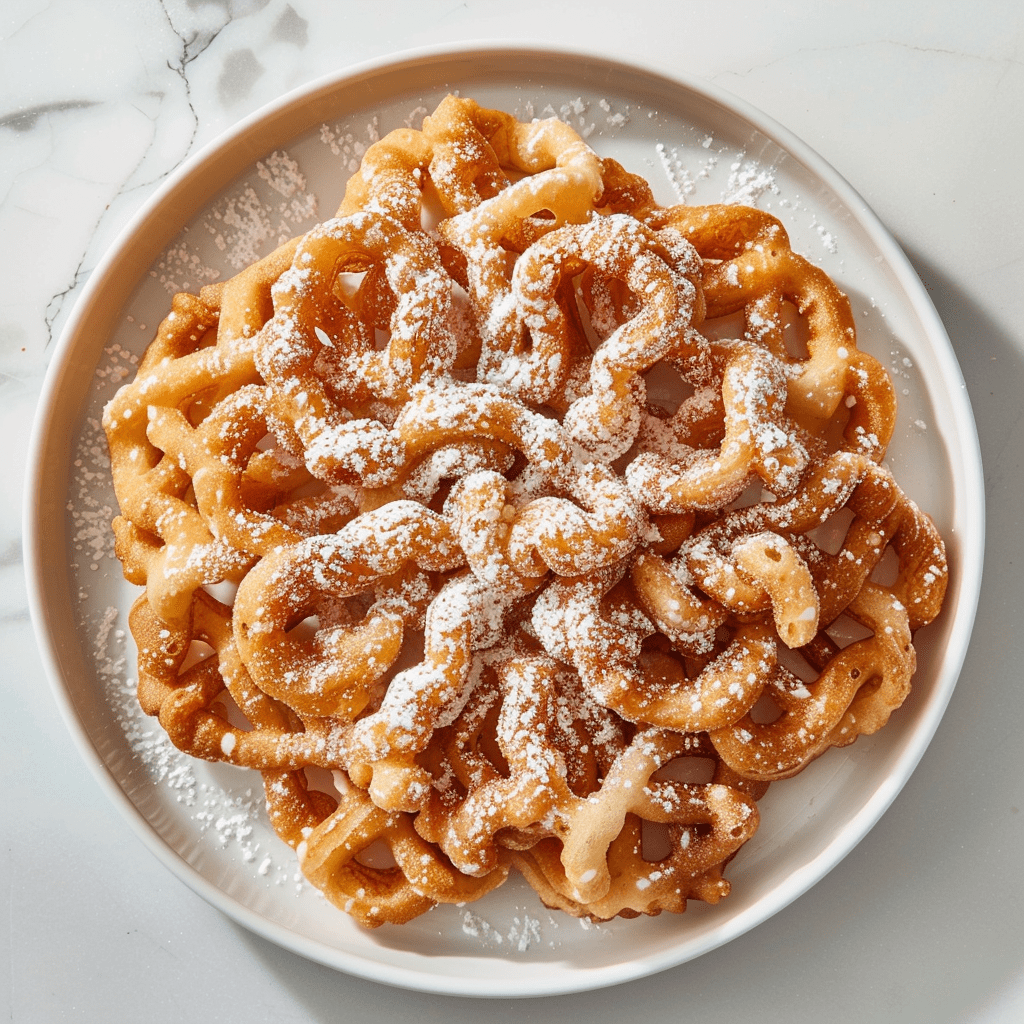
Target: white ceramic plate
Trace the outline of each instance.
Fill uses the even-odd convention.
[[[768,118],[705,84],[586,55],[524,48],[425,51],[360,66],[285,98],[250,118],[175,174],[130,225],[93,276],[56,351],[39,411],[26,506],[26,559],[41,650],[83,755],[145,842],[178,876],[239,923],[300,954],[364,977],[423,990],[471,995],[518,996],[578,991],[641,977],[705,953],[757,925],[819,881],[866,834],[903,786],[933,735],[957,678],[973,623],[982,567],[983,491],[977,437],[959,368],[939,319],[902,252],[851,188],[806,146]],[[797,248],[832,274],[849,294],[858,321],[859,343],[892,370],[901,399],[899,423],[888,462],[909,494],[932,513],[948,544],[953,577],[942,619],[919,634],[919,666],[912,697],[880,734],[827,754],[796,779],[773,788],[762,802],[762,828],[729,867],[733,894],[716,908],[693,904],[686,914],[590,926],[545,910],[524,885],[512,882],[470,908],[440,907],[407,925],[364,932],[296,878],[295,860],[260,817],[258,776],[180,757],[135,707],[133,653],[126,641],[126,612],[135,593],[122,579],[107,529],[114,507],[98,413],[154,333],[174,290],[193,290],[216,276],[228,276],[277,242],[332,214],[363,149],[379,134],[417,120],[450,90],[526,117],[558,112],[599,151],[649,178],[661,202],[743,201],[769,209],[783,219]]]

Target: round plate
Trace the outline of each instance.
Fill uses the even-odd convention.
[[[518,47],[422,51],[357,67],[292,94],[245,121],[178,171],[132,222],[95,273],[76,307],[50,367],[34,438],[26,510],[26,563],[39,644],[62,707],[86,759],[146,844],[184,881],[238,922],[295,952],[360,976],[422,990],[470,995],[519,996],[579,991],[644,976],[703,954],[759,924],[822,878],[871,828],[907,780],[938,725],[962,664],[976,608],[982,563],[983,493],[977,435],[959,368],[941,324],[902,252],[853,190],[805,145],[760,113],[706,85],[585,54]],[[439,907],[409,924],[364,931],[300,880],[292,852],[274,836],[261,813],[259,777],[231,767],[197,762],[178,754],[134,704],[134,653],[126,640],[126,613],[136,592],[121,577],[108,526],[115,508],[99,417],[103,405],[127,376],[169,306],[171,295],[228,275],[335,210],[361,154],[378,135],[419,121],[450,90],[527,118],[559,114],[597,150],[649,179],[660,202],[740,201],[771,210],[785,222],[795,248],[826,269],[849,295],[858,324],[860,345],[889,367],[901,397],[898,427],[887,461],[906,491],[934,517],[948,545],[952,577],[944,613],[918,636],[919,667],[911,697],[882,732],[826,754],[795,779],[772,788],[762,802],[762,827],[728,867],[733,893],[716,907],[692,903],[685,914],[593,925],[545,910],[525,885],[512,881],[471,907]]]

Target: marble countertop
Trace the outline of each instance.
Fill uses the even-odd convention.
[[[324,1021],[340,1019],[540,1021],[568,1011],[592,1020],[810,1021],[1007,1022],[1024,1019],[1024,748],[1022,528],[1024,524],[1024,323],[1019,306],[1024,289],[1024,9],[1009,2],[940,0],[927,6],[869,2],[830,6],[808,1],[721,5],[634,0],[633,4],[411,0],[323,4],[308,0],[6,0],[0,8],[0,457],[0,639],[4,712],[0,725],[0,872],[2,876],[0,1015],[11,1021]],[[823,882],[756,930],[689,964],[611,990],[549,999],[480,1003],[391,989],[310,963],[233,924],[173,876],[141,845],[87,770],[53,699],[29,621],[21,547],[23,477],[33,414],[55,342],[91,272],[124,225],[175,168],[228,128],[283,93],[351,64],[426,44],[511,39],[575,46],[701,77],[763,109],[807,142],[846,177],[894,234],[925,284],[948,330],[964,374],[980,432],[988,510],[985,582],[974,636],[958,686],[936,737],[910,782],[868,837]]]

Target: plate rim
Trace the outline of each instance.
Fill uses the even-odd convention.
[[[651,975],[717,949],[769,919],[825,877],[874,827],[909,779],[937,730],[965,661],[979,600],[984,560],[985,510],[980,442],[964,379],[944,325],[913,266],[891,233],[851,184],[810,146],[774,118],[716,84],[660,65],[643,66],[622,56],[585,47],[496,40],[477,40],[405,49],[341,67],[285,93],[239,120],[176,167],[120,230],[90,275],[52,352],[34,418],[28,453],[23,509],[23,549],[29,608],[40,656],[57,706],[84,761],[149,851],[204,900],[250,931],[309,960],[373,981],[436,994],[479,997],[536,997],[594,990]],[[960,447],[946,446],[946,455],[974,485],[955,497],[974,527],[957,538],[963,554],[954,615],[963,627],[950,633],[927,709],[912,734],[915,740],[899,753],[889,774],[840,832],[788,882],[727,921],[714,933],[717,940],[691,955],[675,956],[676,946],[645,957],[586,971],[574,965],[565,975],[539,977],[527,988],[523,979],[461,978],[374,960],[316,942],[260,915],[204,877],[172,849],[130,799],[94,745],[73,700],[59,652],[68,644],[50,630],[44,572],[43,502],[48,476],[44,455],[48,441],[47,434],[75,340],[94,307],[108,277],[126,258],[141,230],[155,221],[174,192],[210,169],[225,151],[234,149],[255,128],[311,102],[317,96],[373,76],[398,73],[404,67],[489,57],[558,58],[601,63],[723,107],[778,144],[831,188],[879,248],[942,362],[940,373],[955,397],[950,409]]]

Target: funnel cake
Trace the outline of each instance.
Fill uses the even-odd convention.
[[[143,589],[128,618],[138,648],[139,702],[185,753],[263,773],[269,822],[325,897],[366,927],[407,922],[437,904],[474,901],[520,871],[547,906],[596,920],[685,911],[689,899],[715,903],[729,893],[726,867],[758,829],[763,794],[835,747],[882,728],[909,694],[916,662],[913,635],[940,614],[948,575],[942,537],[882,463],[895,423],[895,391],[879,362],[858,348],[848,301],[826,274],[792,249],[782,222],[761,210],[729,205],[660,207],[645,179],[598,155],[568,126],[554,119],[528,122],[451,95],[421,125],[389,133],[367,150],[336,215],[226,282],[175,298],[134,379],[117,393],[103,414],[120,513],[112,525],[126,578]],[[662,366],[680,378],[678,405],[666,411],[647,400],[647,376]],[[806,349],[793,348],[784,329],[791,309],[804,322]],[[841,645],[842,623],[856,623],[863,638]]]

